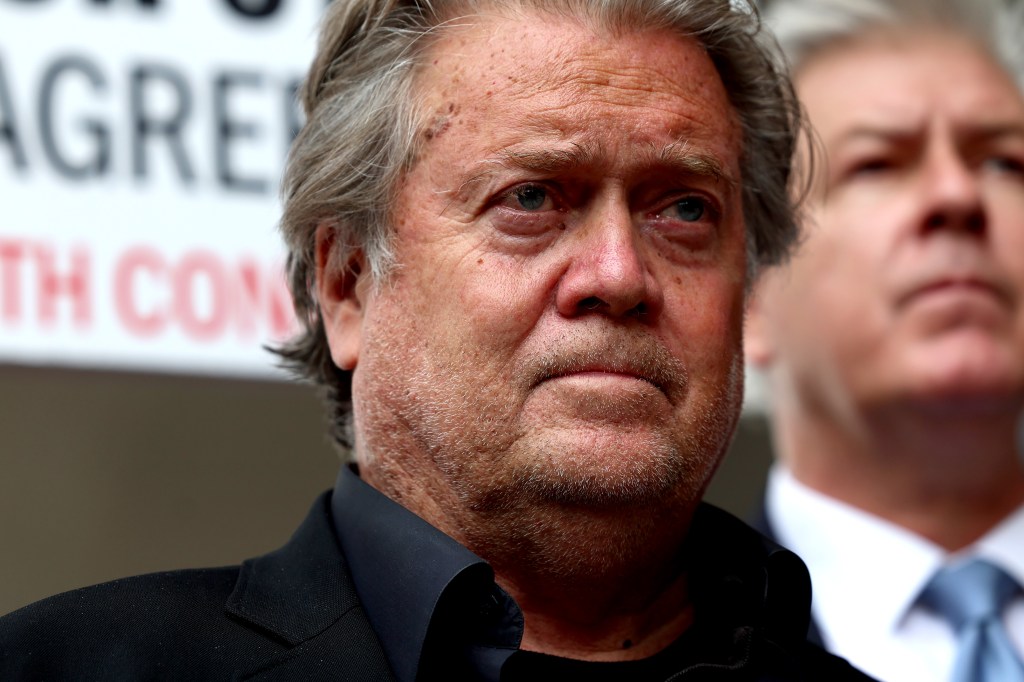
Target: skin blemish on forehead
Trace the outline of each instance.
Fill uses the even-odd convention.
[[[451,122],[448,116],[444,115],[439,115],[434,118],[432,123],[423,131],[423,135],[427,140],[431,140],[439,136],[450,128]]]
[[[432,121],[423,132],[423,136],[429,141],[445,133],[452,126],[452,119],[458,112],[458,108],[454,102],[449,102],[446,110],[439,111],[434,117]]]

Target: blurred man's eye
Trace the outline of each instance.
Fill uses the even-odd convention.
[[[1024,175],[1024,159],[1007,156],[995,155],[985,159],[984,163],[984,167],[999,172],[1011,173]]]

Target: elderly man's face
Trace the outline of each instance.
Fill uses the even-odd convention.
[[[789,270],[773,274],[763,290],[764,327],[749,334],[754,357],[776,363],[780,378],[808,410],[845,414],[851,406],[930,405],[1011,406],[1024,395],[1024,101],[1008,75],[973,45],[956,36],[922,33],[873,39],[838,48],[814,58],[796,77],[798,92],[825,147],[828,161],[811,199],[807,239]]]
[[[585,505],[630,503],[665,495],[697,494],[732,435],[742,391],[742,328],[746,241],[740,198],[740,132],[716,70],[700,45],[663,32],[596,34],[573,21],[543,13],[514,18],[486,17],[450,31],[436,45],[416,84],[427,113],[420,154],[399,188],[394,212],[396,271],[379,289],[362,288],[359,326],[327,323],[336,361],[353,367],[358,457],[367,478],[400,499],[416,488],[476,510],[526,500]]]

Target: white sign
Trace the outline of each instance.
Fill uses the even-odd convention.
[[[326,0],[0,0],[0,362],[48,363],[243,375],[275,375],[274,358],[262,346],[289,336],[296,328],[283,276],[284,247],[275,229],[280,213],[277,190],[287,148],[302,119],[293,95],[314,51],[316,25]]]

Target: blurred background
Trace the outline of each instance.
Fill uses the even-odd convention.
[[[0,614],[57,592],[130,574],[185,567],[231,564],[277,547],[289,537],[319,492],[332,486],[339,462],[327,439],[321,407],[312,390],[279,372],[265,346],[288,336],[294,326],[282,272],[284,250],[277,233],[277,185],[289,141],[301,120],[293,95],[313,51],[316,22],[326,0],[0,0]],[[770,458],[767,429],[759,410],[763,402],[755,382],[736,441],[709,493],[711,500],[743,516],[756,506]]]

